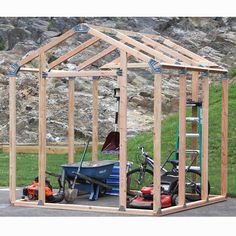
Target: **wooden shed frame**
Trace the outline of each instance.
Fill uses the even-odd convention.
[[[15,206],[38,207],[85,211],[111,212],[125,214],[161,216],[218,202],[226,200],[227,194],[227,162],[228,140],[228,87],[227,70],[159,35],[146,34],[103,27],[84,24],[79,24],[73,28],[25,57],[12,66],[9,76],[10,124],[9,140],[10,144],[10,165],[9,169],[10,203]],[[46,80],[52,78],[69,78],[68,83],[69,108],[68,115],[68,163],[72,163],[74,159],[74,77],[93,77],[93,118],[92,159],[97,160],[98,144],[98,80],[100,76],[117,77],[120,88],[120,118],[119,122],[120,142],[120,184],[119,207],[106,207],[64,204],[46,203],[44,190],[45,184],[46,156]],[[153,210],[130,209],[126,207],[126,172],[127,150],[127,73],[129,68],[150,68],[154,76],[154,177],[154,191]],[[34,202],[27,202],[16,199],[16,79],[19,71],[26,72],[38,73],[39,87],[39,200]],[[162,75],[165,69],[179,70],[179,89],[180,93],[179,108],[180,132],[179,165],[179,202],[177,206],[161,209],[160,194],[161,134],[161,87]],[[192,72],[192,100],[198,100],[198,87],[200,75],[202,75],[203,116],[202,121],[203,128],[202,137],[202,193],[201,200],[190,203],[185,202],[186,123],[186,88],[187,72]],[[221,175],[221,195],[208,195],[208,111],[209,89],[209,73],[217,73],[222,75],[222,98]],[[104,41],[111,46],[80,64],[75,71],[52,70],[53,68],[84,50],[99,40]],[[45,55],[47,51],[74,35],[82,33],[90,34],[91,38],[74,49],[48,64]],[[116,59],[102,66],[97,70],[85,70],[85,68],[117,49],[121,55]],[[23,67],[37,57],[39,61],[39,68]],[[135,57],[138,62],[129,63],[127,59],[131,56]]]

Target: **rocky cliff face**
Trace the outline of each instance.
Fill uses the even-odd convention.
[[[0,109],[1,113],[0,120],[0,142],[8,142],[8,122],[9,118],[8,99],[8,80],[7,76],[10,65],[14,63],[27,53],[39,47],[79,23],[84,22],[91,24],[155,34],[160,33],[165,37],[169,37],[181,45],[198,54],[226,67],[230,67],[235,62],[236,52],[236,18],[179,18],[175,17],[167,18],[128,18],[0,18]],[[129,82],[128,95],[129,104],[128,111],[128,135],[134,135],[142,131],[151,130],[153,117],[152,109],[153,105],[153,77],[148,71],[132,70],[129,75],[128,82]],[[21,143],[37,142],[38,138],[38,84],[36,76],[28,73],[20,73],[17,84],[17,141]],[[66,79],[61,80],[51,79],[47,85],[47,142],[54,142],[66,141],[67,129],[68,92]],[[76,102],[75,129],[76,140],[80,140],[91,133],[92,129],[91,122],[91,110],[92,100],[90,79],[81,78],[76,80],[75,93]],[[107,133],[113,129],[115,113],[115,100],[113,96],[113,89],[117,86],[116,82],[110,79],[100,80],[99,95],[99,121],[100,125],[99,132],[101,142]],[[178,109],[178,83],[176,79],[167,76],[163,81],[163,110],[164,116]],[[48,60],[51,61],[78,45],[82,39],[78,37],[74,37],[48,53]],[[89,55],[94,55],[99,51],[94,47],[81,56],[76,56],[70,59],[67,64],[62,64],[59,68],[68,69],[87,59]],[[115,53],[105,59],[112,60]],[[38,62],[33,60],[32,66],[36,66]],[[96,67],[100,63],[93,65]]]

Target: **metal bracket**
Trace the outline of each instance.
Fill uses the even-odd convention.
[[[48,72],[42,72],[42,78],[46,79],[48,76]]]
[[[84,24],[79,24],[77,25],[73,28],[75,32],[82,33],[88,33],[89,29],[89,26],[88,26]]]
[[[92,79],[94,81],[101,79],[100,78],[100,76],[93,76]]]
[[[44,204],[42,200],[38,200],[38,205],[43,206]]]
[[[119,211],[125,211],[125,207],[121,205],[119,208]]]
[[[123,71],[120,69],[118,69],[117,72],[117,76],[122,76],[123,75]]]
[[[153,73],[158,74],[162,73],[161,72],[161,67],[159,63],[155,60],[154,59],[150,59],[148,63]]]
[[[20,69],[20,66],[16,63],[12,65],[11,64],[10,74],[9,72],[9,77],[16,77],[17,74]]]
[[[69,80],[75,80],[75,77],[68,77]]]
[[[179,71],[179,75],[186,75],[187,74],[187,70],[186,69],[182,69],[180,70]]]
[[[177,60],[175,63],[177,65],[181,65],[180,61]]]

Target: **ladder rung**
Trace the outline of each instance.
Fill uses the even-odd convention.
[[[199,118],[197,117],[186,117],[186,121],[189,122],[198,122],[199,120]]]
[[[193,150],[190,149],[186,150],[186,153],[189,154],[199,154],[200,152],[200,150]]]
[[[199,133],[186,133],[186,137],[194,137],[192,138],[196,137],[199,137]]]

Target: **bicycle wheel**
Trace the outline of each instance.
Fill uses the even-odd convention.
[[[185,177],[185,190],[186,194],[185,194],[187,202],[188,201],[196,201],[201,199],[201,175],[200,171],[190,169],[190,170],[187,171]],[[208,180],[208,194],[210,194],[210,184]]]
[[[137,168],[133,170],[132,170],[127,173],[127,195],[130,196],[136,196],[139,191],[140,193],[141,188],[145,186],[148,186],[153,183],[153,171],[149,169],[146,169],[144,173],[141,168]]]

